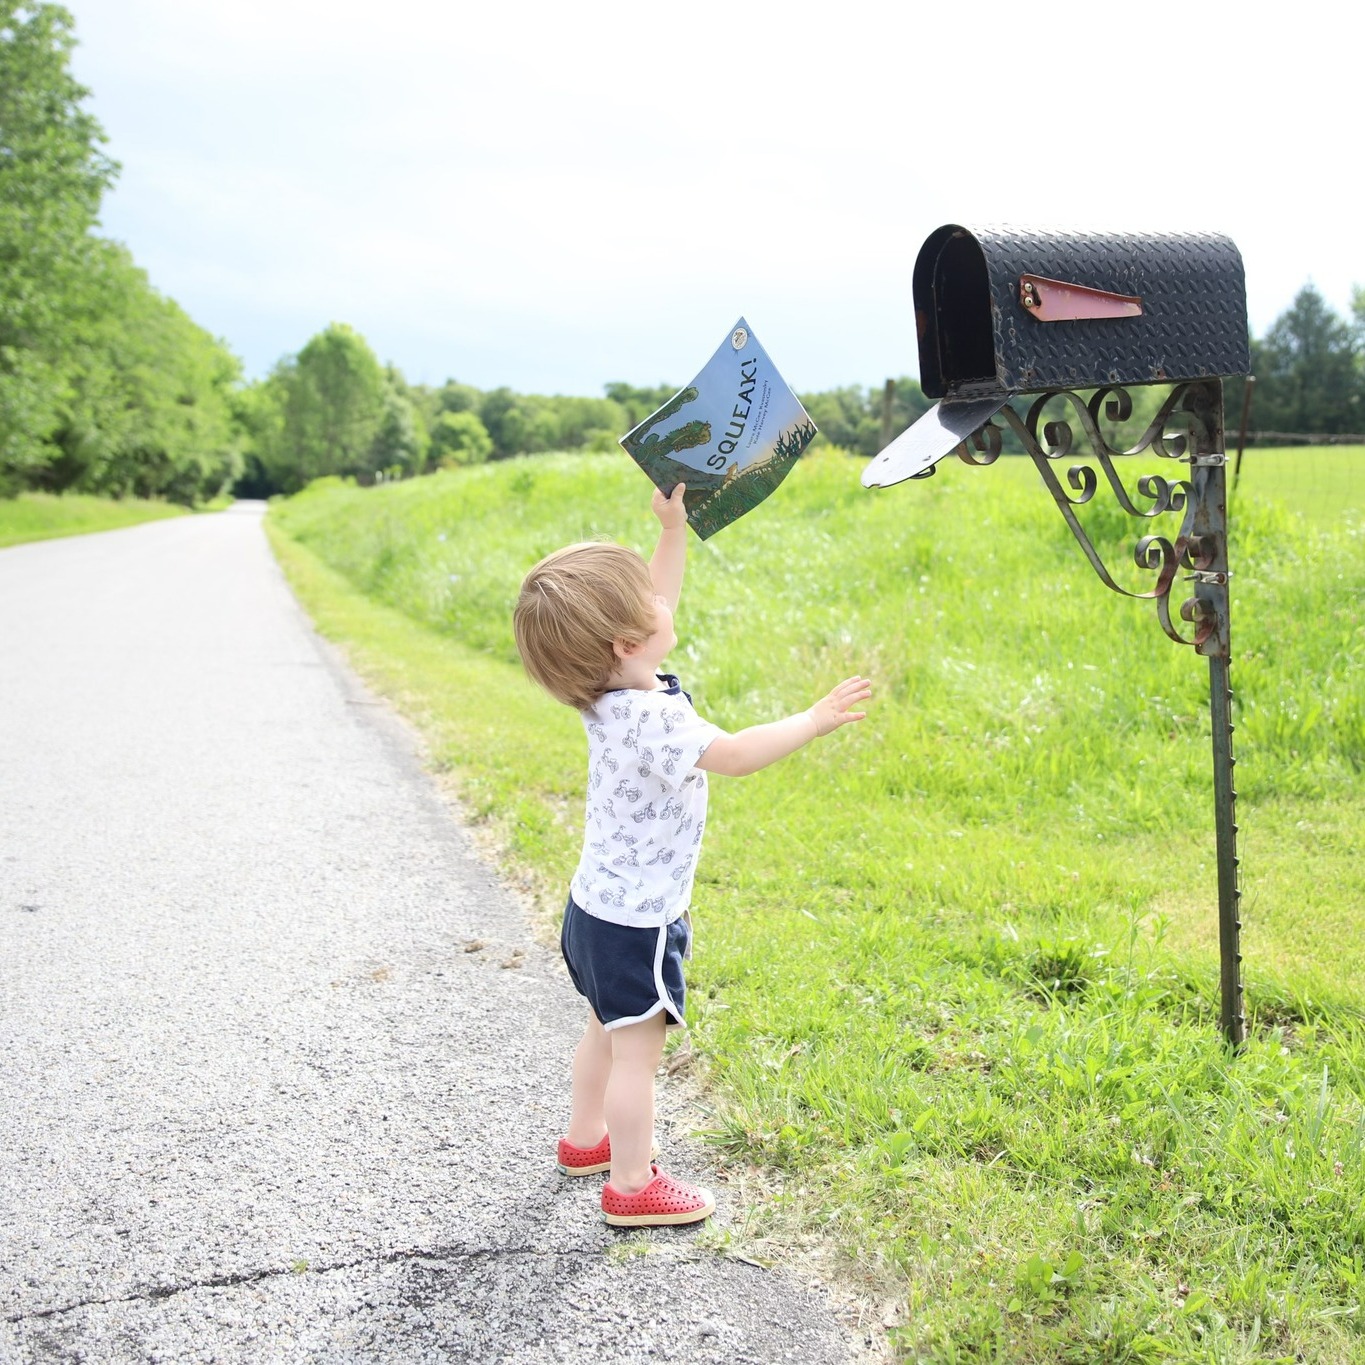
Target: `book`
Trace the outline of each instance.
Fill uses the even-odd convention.
[[[798,398],[786,384],[744,318],[740,318],[691,383],[619,440],[623,448],[666,496],[682,481],[688,522],[703,541],[758,505],[775,490],[818,432]]]

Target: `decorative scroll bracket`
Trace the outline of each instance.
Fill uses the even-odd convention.
[[[1238,868],[1229,673],[1231,647],[1222,379],[1208,379],[1177,385],[1134,447],[1122,451],[1109,446],[1100,428],[1100,415],[1116,424],[1131,418],[1131,399],[1124,388],[1101,389],[1087,400],[1071,390],[1055,390],[1040,395],[1023,417],[1007,405],[999,413],[1024,446],[1090,564],[1105,585],[1120,595],[1153,600],[1164,633],[1209,659],[1214,799],[1219,898],[1221,1025],[1225,1037],[1235,1049],[1244,1044],[1246,1031],[1241,970]],[[1136,593],[1116,583],[1074,511],[1095,497],[1099,480],[1094,468],[1080,463],[1068,468],[1065,488],[1052,466],[1071,453],[1077,426],[1086,437],[1091,455],[1124,511],[1140,520],[1183,510],[1184,516],[1176,540],[1154,534],[1140,537],[1133,553],[1137,566],[1157,574],[1152,590]],[[1150,474],[1137,480],[1137,495],[1152,506],[1139,506],[1117,473],[1113,460],[1147,452],[1188,465],[1188,475],[1177,480]],[[955,449],[960,459],[973,466],[993,463],[1001,454],[1003,431],[991,418]],[[1190,584],[1191,595],[1179,607],[1178,618],[1194,631],[1186,636],[1171,618],[1169,596],[1177,580]],[[1074,421],[1043,420],[1044,408],[1055,398],[1071,405]]]

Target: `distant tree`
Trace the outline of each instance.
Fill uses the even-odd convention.
[[[478,415],[493,443],[492,458],[503,458],[526,451],[530,425],[523,396],[504,386],[482,394]]]
[[[858,386],[847,386],[837,389],[802,395],[801,400],[824,441],[853,453],[874,454],[879,443],[881,425],[880,414],[873,410],[866,390]]]
[[[282,490],[275,482],[269,465],[270,453],[279,448],[282,442],[283,420],[283,395],[272,378],[239,388],[232,394],[232,401],[235,424],[243,440],[243,470],[233,488],[234,495],[244,498],[264,498]]]
[[[634,425],[625,406],[611,398],[564,397],[552,400],[557,421],[554,444],[548,448],[554,449],[577,450],[595,443],[600,447],[602,433],[609,435],[609,445],[614,446],[616,438],[625,434]]]
[[[477,388],[450,379],[435,393],[437,411],[456,413],[469,411],[477,412],[483,396]]]
[[[190,505],[222,493],[242,471],[241,436],[236,422],[233,392],[240,378],[239,363],[223,344],[195,324],[176,303],[157,293],[123,247],[96,238],[91,246],[85,285],[89,311],[73,319],[67,350],[67,385],[52,440],[59,454],[45,471],[41,486],[78,489],[117,496],[160,497]]]
[[[59,456],[51,440],[67,387],[67,345],[73,319],[81,311],[91,248],[89,232],[96,219],[102,195],[117,173],[117,165],[99,150],[106,139],[96,119],[80,107],[89,92],[75,81],[68,68],[74,40],[72,15],[56,4],[0,0],[0,490],[17,491],[26,474]]]
[[[1297,433],[1359,432],[1365,422],[1365,397],[1362,393],[1359,363],[1360,347],[1352,327],[1330,309],[1320,293],[1310,284],[1301,289],[1290,308],[1280,315],[1261,342],[1252,343],[1252,370],[1257,379],[1252,429]]]
[[[476,464],[486,461],[493,452],[493,442],[483,423],[473,411],[445,411],[437,417],[432,433],[430,458],[432,464],[445,468]]]
[[[370,454],[369,465],[372,470],[391,474],[410,475],[422,472],[430,443],[428,431],[409,395],[401,376],[394,367],[387,367],[384,377],[383,410]]]
[[[1365,369],[1365,287],[1356,286],[1353,291],[1351,307],[1352,314],[1351,331],[1358,369]]]
[[[891,435],[893,440],[933,406],[933,400],[926,398],[918,381],[908,376],[902,376],[895,379],[891,416]],[[874,389],[868,392],[874,399],[874,409],[878,419],[880,431],[882,392]]]
[[[881,449],[885,385],[865,389],[858,386],[849,386],[800,396],[801,400],[819,430],[818,440],[834,445],[852,453],[873,456]],[[893,440],[929,409],[931,402],[924,396],[918,381],[906,375],[893,380],[893,395],[890,417],[890,435]]]
[[[281,361],[270,376],[269,395],[279,404],[279,421],[265,423],[255,443],[255,452],[276,490],[295,492],[314,478],[330,474],[369,477],[374,471],[378,436],[389,408],[389,386],[379,362],[363,338],[346,324],[334,323],[312,338],[297,355]]]
[[[652,387],[637,387],[621,382],[612,382],[603,386],[606,397],[620,406],[624,413],[627,427],[632,429],[671,399],[677,391],[677,386],[663,385]],[[625,434],[624,428],[619,434]]]
[[[521,406],[525,421],[525,425],[521,449],[523,453],[540,453],[567,448],[563,433],[565,427],[564,412],[567,400],[557,396],[525,395],[521,399]]]

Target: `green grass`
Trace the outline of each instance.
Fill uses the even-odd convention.
[[[1317,524],[1334,525],[1346,517],[1365,518],[1365,446],[1317,446],[1266,450],[1255,448],[1244,450],[1237,473],[1237,486],[1256,498],[1272,498],[1291,507]]]
[[[43,539],[109,530],[183,514],[188,509],[162,502],[135,499],[115,500],[87,495],[24,493],[13,499],[0,499],[0,547]]]
[[[1116,598],[1095,580],[1028,463],[1013,459],[981,471],[950,463],[932,480],[871,494],[857,486],[861,465],[833,454],[803,461],[765,507],[693,551],[674,660],[705,714],[732,728],[806,706],[838,678],[862,670],[879,685],[869,720],[745,781],[716,781],[697,895],[691,1043],[706,1065],[709,1134],[746,1193],[745,1245],[837,1245],[849,1272],[902,1304],[895,1346],[907,1360],[1365,1360],[1365,933],[1365,877],[1357,844],[1365,819],[1365,525],[1346,513],[1314,525],[1243,477],[1234,517],[1234,676],[1251,1042],[1235,1061],[1219,1041],[1206,665],[1162,635],[1149,604]],[[578,851],[583,755],[580,722],[522,679],[511,642],[509,608],[525,568],[563,542],[602,534],[648,550],[655,533],[640,475],[620,457],[538,457],[370,490],[324,485],[271,509],[270,529],[283,563],[314,617],[427,732],[437,765],[453,769],[470,810],[551,916]],[[1093,536],[1128,587],[1147,586],[1131,560],[1132,528],[1097,500],[1086,513]]]

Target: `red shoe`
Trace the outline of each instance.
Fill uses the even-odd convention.
[[[596,1146],[583,1148],[572,1145],[562,1137],[558,1142],[558,1165],[561,1173],[572,1176],[584,1176],[610,1170],[610,1137],[606,1134]]]
[[[608,1134],[595,1146],[590,1148],[575,1147],[562,1137],[558,1142],[557,1156],[559,1171],[570,1176],[585,1176],[609,1170],[611,1159],[610,1139]],[[652,1147],[651,1158],[658,1155],[657,1144]]]
[[[648,1226],[688,1224],[701,1221],[715,1212],[715,1201],[710,1191],[675,1179],[662,1172],[657,1165],[651,1164],[654,1177],[640,1192],[632,1194],[619,1193],[609,1182],[603,1188],[601,1199],[602,1216],[607,1223],[616,1226]]]

